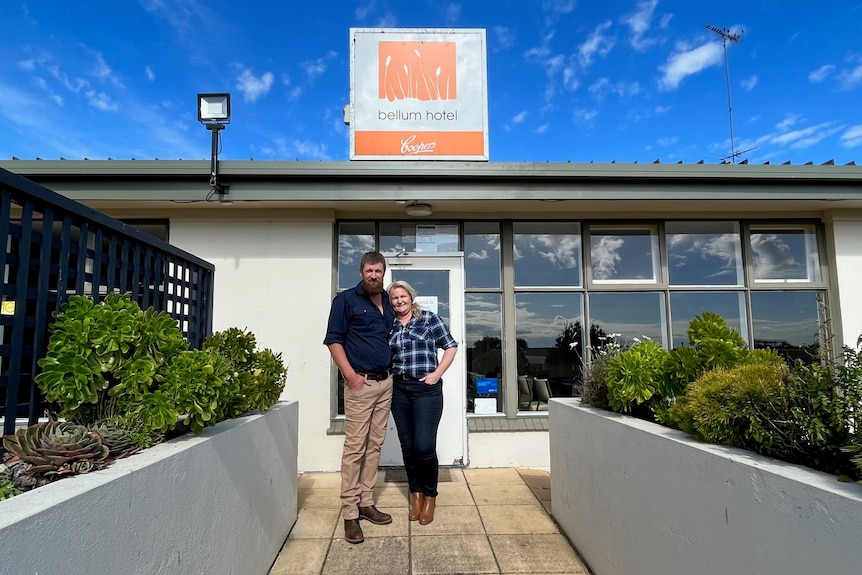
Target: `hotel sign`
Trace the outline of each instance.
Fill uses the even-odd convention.
[[[486,54],[485,29],[363,29],[351,28],[350,159],[463,160],[488,161]]]

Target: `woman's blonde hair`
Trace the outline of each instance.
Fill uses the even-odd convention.
[[[422,310],[419,304],[415,301],[417,297],[417,291],[408,283],[406,281],[398,280],[389,285],[387,289],[388,296],[392,297],[392,291],[396,288],[402,288],[409,294],[411,301],[411,305],[412,315],[417,318],[422,317]]]

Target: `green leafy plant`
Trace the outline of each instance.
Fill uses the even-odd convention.
[[[607,367],[608,404],[616,412],[630,412],[637,405],[643,404],[652,398],[661,388],[664,382],[664,366],[668,353],[661,345],[649,339],[637,342],[631,347],[613,356]]]
[[[285,386],[287,370],[280,355],[269,349],[257,350],[255,337],[253,333],[235,328],[231,328],[212,335],[204,341],[203,349],[212,350],[229,360],[231,369],[228,378],[228,382],[235,382],[237,388],[232,400],[225,408],[227,417],[235,417],[254,409],[266,411],[278,400]]]
[[[11,481],[10,476],[11,473],[5,465],[0,464],[0,501],[11,498],[23,492]]]
[[[192,431],[197,432],[224,419],[227,407],[238,392],[238,383],[233,379],[227,377],[230,372],[230,362],[211,350],[195,350],[178,355],[169,365],[165,375],[165,381],[159,391],[167,397],[179,416],[183,418],[183,422],[190,427]]]
[[[130,410],[140,402],[141,398],[159,385],[160,370],[176,356],[189,348],[175,321],[170,315],[150,309],[143,312],[128,294],[109,294],[98,305],[89,297],[73,295],[61,308],[52,327],[46,356],[37,362],[42,371],[34,378],[47,399],[59,406],[59,416],[86,425],[95,423],[108,398],[116,398],[122,410]]]

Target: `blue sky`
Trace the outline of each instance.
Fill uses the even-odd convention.
[[[383,0],[299,2],[168,0],[49,2],[4,0],[0,22],[0,159],[106,159],[209,159],[211,135],[196,120],[196,95],[201,92],[231,92],[233,121],[222,134],[221,159],[347,161],[350,138],[341,109],[349,100],[349,28],[483,28],[487,30],[489,150],[491,162],[696,162],[719,163],[735,150],[752,163],[862,162],[862,0],[845,0],[818,7],[806,0],[773,0],[696,2],[689,0],[578,1],[476,0],[457,2]],[[741,34],[742,42],[728,45],[734,140],[732,149],[722,37],[703,27],[707,24]]]

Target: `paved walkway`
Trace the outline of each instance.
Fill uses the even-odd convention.
[[[434,522],[424,526],[408,521],[408,490],[405,482],[385,482],[385,472],[380,472],[376,492],[376,506],[394,517],[391,525],[379,526],[361,520],[365,541],[355,545],[343,540],[343,521],[340,514],[340,473],[311,473],[300,476],[298,487],[298,518],[269,575],[317,575],[534,574],[568,574],[589,572],[550,516],[551,502],[549,472],[521,469],[450,469],[451,481],[439,483],[437,507]]]

